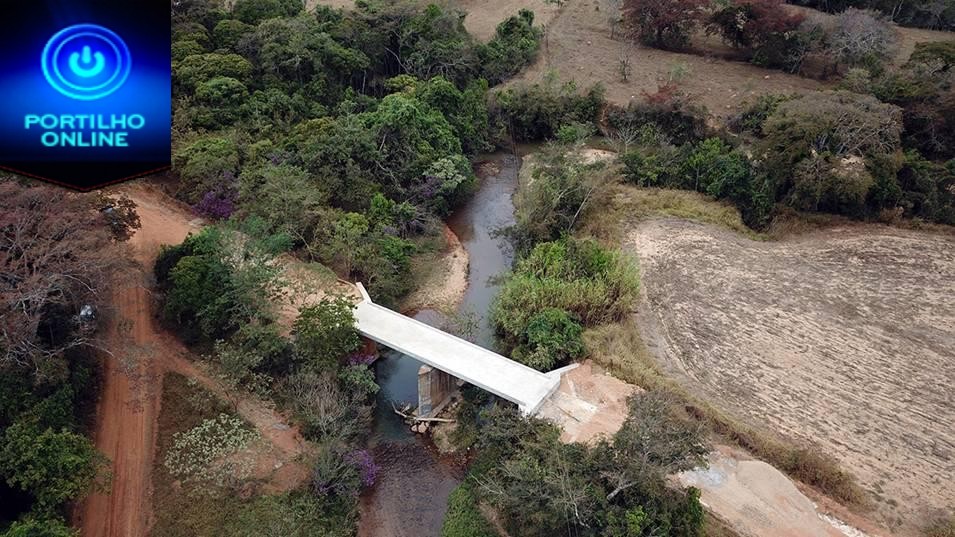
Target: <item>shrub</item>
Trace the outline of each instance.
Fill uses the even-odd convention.
[[[900,146],[901,114],[897,107],[878,102],[875,98],[842,92],[824,92],[800,97],[780,104],[764,123],[763,127],[766,137],[761,144],[768,171],[776,177],[787,177],[797,163],[815,153],[826,153],[839,158],[854,156],[861,157],[890,154],[898,150]]]
[[[530,318],[522,338],[523,342],[512,352],[512,357],[518,361],[541,371],[547,371],[581,357],[585,351],[582,339],[583,327],[565,311],[554,308],[547,308]]]
[[[201,493],[213,494],[222,488],[233,488],[250,476],[254,468],[254,460],[250,457],[237,456],[258,436],[239,418],[221,414],[216,418],[203,420],[200,424],[188,431],[174,434],[173,444],[167,453],[164,464],[172,476],[200,486],[196,490]]]
[[[286,17],[295,15],[302,11],[305,6],[303,0],[236,0],[232,7],[234,16],[241,21],[248,24],[256,24],[264,19],[280,17]]]
[[[327,445],[318,458],[313,471],[312,482],[312,488],[315,494],[320,497],[357,497],[361,490],[374,485],[379,468],[374,462],[369,452],[365,450],[345,451]]]
[[[741,112],[730,118],[728,126],[732,132],[744,133],[759,137],[763,135],[763,125],[768,118],[773,114],[781,103],[791,100],[796,97],[793,95],[789,96],[776,94],[760,95],[754,102],[750,104]]]
[[[837,17],[827,39],[827,50],[840,62],[851,67],[864,67],[873,72],[879,72],[893,50],[896,40],[895,33],[881,15],[873,11],[848,8]]]
[[[942,71],[947,71],[955,66],[955,40],[950,41],[924,42],[916,43],[915,48],[909,59],[909,63],[921,63],[925,64],[938,63]]]
[[[638,185],[694,190],[719,199],[727,199],[739,208],[744,222],[753,227],[761,227],[766,224],[772,204],[771,193],[766,192],[765,181],[753,168],[747,157],[718,138],[710,138],[695,144],[686,144],[678,149],[667,145],[652,147],[641,147],[623,154],[624,178]]]
[[[572,232],[590,216],[593,208],[603,205],[603,198],[609,193],[613,178],[605,169],[605,163],[585,164],[580,154],[557,146],[538,153],[536,160],[531,166],[530,178],[523,180],[515,197],[515,224],[505,231],[519,254],[527,253],[538,242],[553,240]]]
[[[541,328],[550,324],[560,326],[565,355],[576,354],[575,329],[563,315],[571,316],[586,327],[617,320],[631,308],[639,287],[639,279],[635,261],[617,251],[607,250],[593,241],[566,238],[558,241],[539,244],[525,259],[518,262],[513,272],[506,280],[492,307],[491,316],[492,324],[507,344],[513,347],[528,341],[528,331],[533,319]],[[542,317],[536,316],[555,308],[559,313],[551,311]],[[543,329],[541,342],[546,340],[547,331]]]
[[[806,17],[804,15],[790,12],[781,0],[733,0],[713,12],[709,20],[710,31],[720,33],[726,41],[736,47],[756,50],[776,40],[776,36],[795,31]]]
[[[573,123],[595,124],[604,102],[604,92],[602,86],[596,85],[592,87],[584,94],[579,94],[575,84],[571,82],[559,85],[552,77],[542,83],[516,86],[497,92],[492,99],[491,110],[496,120],[510,135],[514,141],[538,141],[552,138],[561,126]]]
[[[616,130],[649,123],[654,125],[675,144],[682,144],[703,139],[707,133],[706,118],[707,112],[704,108],[693,103],[686,94],[673,84],[662,85],[654,94],[644,94],[644,99],[640,102],[631,102],[626,109],[612,108],[608,111],[607,118],[609,125]]]
[[[353,306],[348,300],[342,297],[335,297],[334,299],[324,298],[317,304],[303,307],[293,324],[292,335],[296,357],[306,368],[315,371],[337,371],[345,357],[359,349],[361,344],[359,335],[355,325]]]
[[[904,210],[904,215],[921,218],[945,224],[955,225],[955,160],[943,165],[926,160],[916,151],[907,151],[897,178],[902,193],[900,203]]]
[[[496,537],[497,535],[493,528],[477,507],[477,499],[468,483],[464,482],[458,485],[451,493],[448,500],[448,508],[441,532],[441,537]]]
[[[512,16],[502,22],[497,26],[495,35],[490,42],[478,48],[478,55],[480,62],[481,76],[493,85],[498,84],[519,72],[521,68],[531,63],[537,53],[543,32],[540,28],[533,26],[534,12],[522,8],[517,16]]]
[[[26,520],[15,522],[4,532],[0,536],[5,537],[77,537],[80,533],[67,525],[64,521],[55,518],[38,520],[30,518]]]
[[[626,20],[636,28],[638,37],[642,43],[659,48],[672,49],[680,49],[685,47],[693,30],[701,21],[704,15],[704,9],[710,3],[706,0],[676,0],[665,2],[654,0],[625,0],[623,10]]]
[[[0,472],[5,478],[7,485],[18,488],[28,493],[35,499],[34,512],[44,514],[53,514],[66,502],[83,498],[97,483],[97,476],[107,461],[96,450],[89,439],[64,429],[56,432],[52,429],[38,430],[30,423],[21,421],[5,429],[0,447]]]

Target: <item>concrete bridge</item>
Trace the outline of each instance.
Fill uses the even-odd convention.
[[[436,369],[479,387],[516,404],[524,414],[533,415],[560,384],[560,372],[546,374],[416,320],[373,303],[362,284],[357,283],[362,299],[355,308],[357,327],[361,334],[377,343],[400,352]]]

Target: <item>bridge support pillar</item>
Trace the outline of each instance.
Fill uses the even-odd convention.
[[[454,377],[442,371],[423,364],[419,369],[418,376],[418,417],[433,417],[432,413],[439,409],[442,404],[451,394],[455,387]]]

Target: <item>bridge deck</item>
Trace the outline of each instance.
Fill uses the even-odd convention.
[[[559,376],[548,375],[452,335],[373,303],[367,298],[356,306],[357,327],[361,334],[383,345],[398,351],[519,405],[521,411],[527,414],[534,414],[543,402],[559,385]]]

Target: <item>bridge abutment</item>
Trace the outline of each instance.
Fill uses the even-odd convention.
[[[422,365],[418,372],[418,409],[417,413],[419,417],[433,417],[433,413],[439,410],[455,389],[455,380],[453,376],[440,370],[427,365]]]

